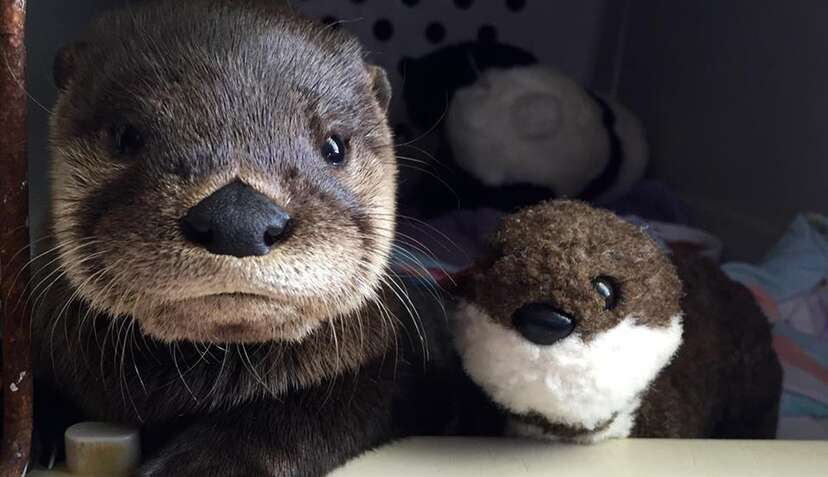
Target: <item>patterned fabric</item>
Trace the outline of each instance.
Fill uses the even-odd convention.
[[[801,215],[796,217],[783,237],[762,263],[755,265],[740,263],[724,264],[723,269],[733,279],[742,283],[752,291],[758,303],[774,325],[774,346],[785,370],[779,438],[828,438],[828,232],[828,220],[822,215]]]

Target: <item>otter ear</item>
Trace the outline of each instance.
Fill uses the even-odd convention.
[[[385,70],[381,67],[374,65],[368,65],[368,69],[371,77],[372,85],[372,90],[382,109],[387,111],[390,103],[392,93],[392,89]]]
[[[87,43],[75,43],[61,48],[56,55],[53,64],[53,76],[55,84],[59,90],[65,90],[71,81],[76,71],[78,61],[81,54],[87,47]]]

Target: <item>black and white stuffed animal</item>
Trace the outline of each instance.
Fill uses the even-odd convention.
[[[532,65],[503,69],[492,69],[483,73],[477,82],[457,91],[454,95],[447,115],[445,129],[456,163],[480,182],[487,190],[488,195],[502,195],[504,188],[526,187],[541,190],[540,198],[565,197],[604,202],[620,198],[641,179],[647,164],[647,146],[642,126],[634,115],[618,103],[589,92],[572,79],[558,71],[544,66]]]

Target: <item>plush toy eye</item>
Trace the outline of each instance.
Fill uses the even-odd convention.
[[[605,303],[604,309],[608,311],[615,309],[620,300],[620,286],[617,280],[612,277],[602,275],[595,278],[592,282],[594,288],[599,295],[604,299]]]
[[[324,159],[329,163],[333,165],[340,165],[344,163],[346,159],[346,146],[343,140],[338,135],[331,135],[324,142],[321,149],[321,153]]]
[[[118,152],[123,155],[131,155],[136,153],[144,146],[145,140],[142,132],[134,126],[126,124],[114,128],[113,137],[115,146]]]

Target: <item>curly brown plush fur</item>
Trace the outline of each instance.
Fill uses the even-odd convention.
[[[470,299],[486,310],[500,323],[510,327],[512,312],[522,304],[534,301],[553,301],[560,309],[577,311],[580,320],[576,332],[586,341],[614,326],[627,314],[636,313],[639,323],[664,327],[672,316],[680,312],[679,303],[681,285],[670,262],[646,236],[634,226],[619,220],[609,212],[592,208],[581,202],[556,200],[525,209],[508,217],[493,238],[494,255],[498,257],[488,269],[480,271],[475,279]],[[603,297],[593,292],[592,280],[600,276],[616,277],[623,292],[623,298],[619,306],[610,313],[605,313]]]
[[[768,323],[744,288],[726,278],[713,262],[679,251],[670,258],[641,230],[610,213],[579,202],[555,201],[528,208],[508,218],[494,237],[491,257],[471,279],[458,315],[456,339],[467,373],[510,416],[513,433],[592,443],[610,437],[773,437],[781,385],[781,370],[772,348]],[[568,322],[568,330],[552,329],[554,337],[546,341],[542,327],[552,328]],[[534,307],[529,325],[525,319],[527,306]],[[607,298],[606,286],[612,289],[611,302]]]
[[[782,377],[781,367],[771,345],[772,339],[766,317],[761,313],[748,290],[729,279],[712,260],[681,250],[673,252],[673,259],[685,290],[682,306],[684,313],[684,340],[676,357],[653,383],[642,403],[633,436],[758,438],[774,438],[776,430]]]

